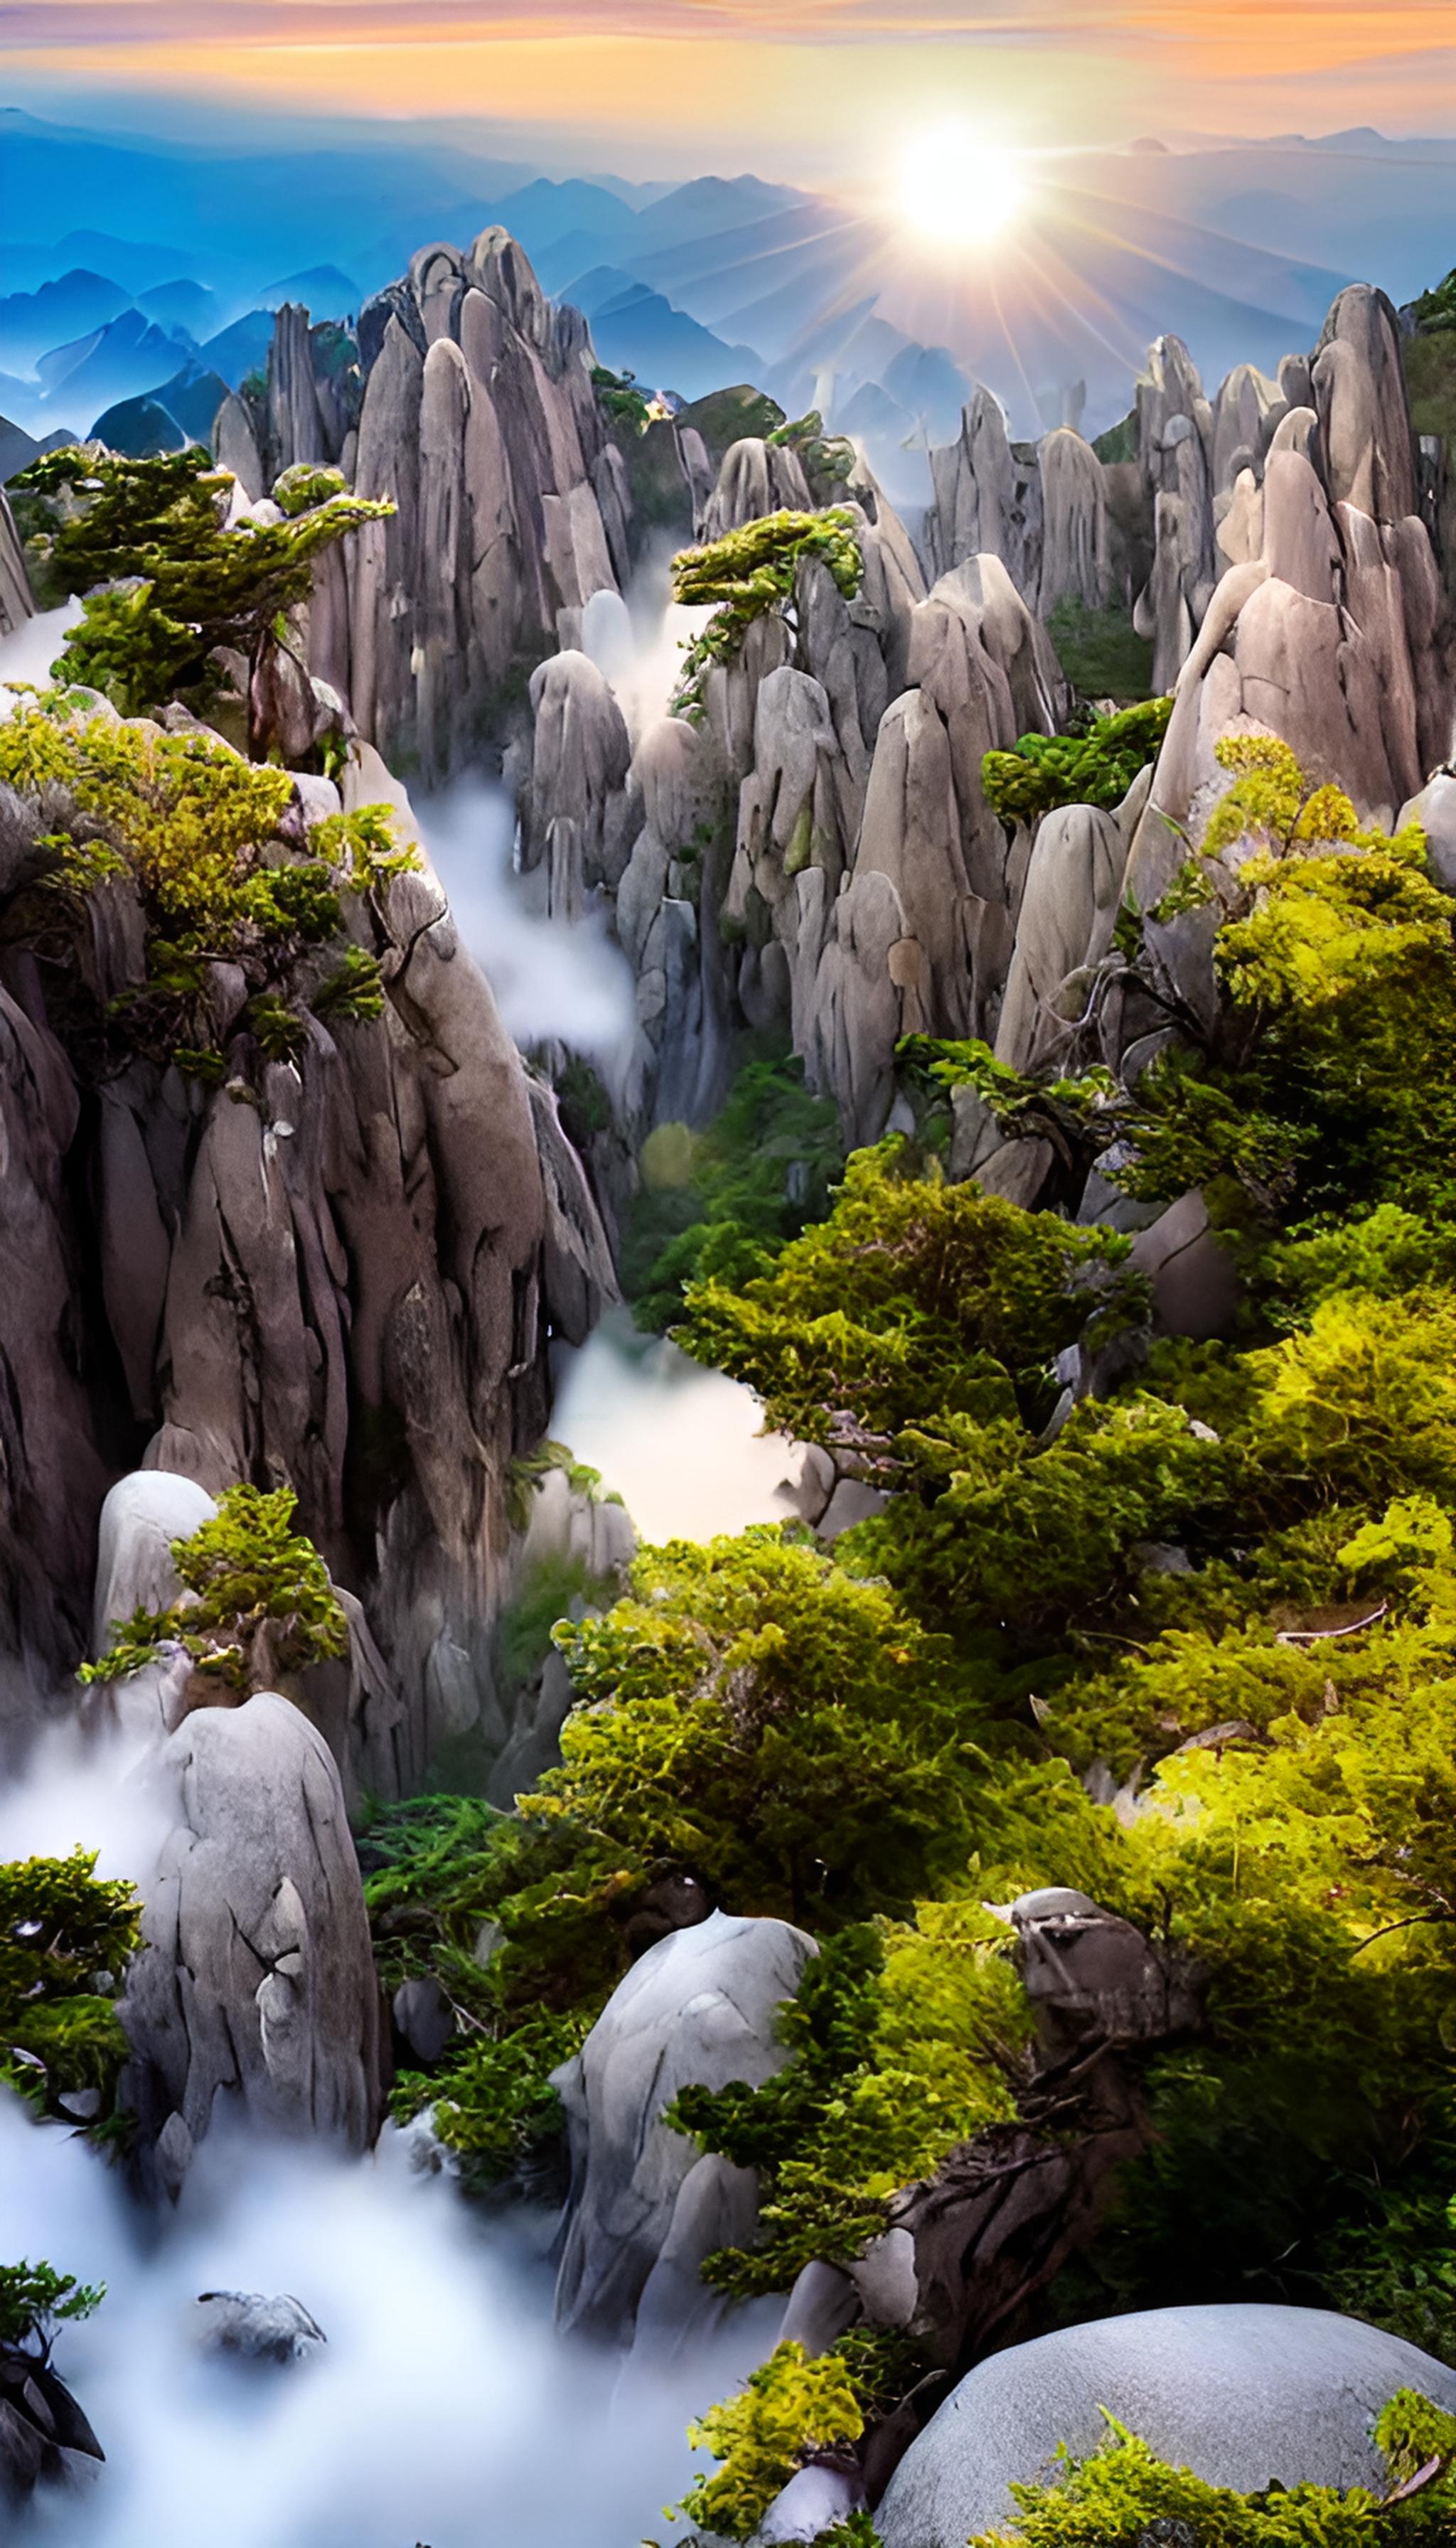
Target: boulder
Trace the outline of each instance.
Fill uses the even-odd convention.
[[[1403,806],[1398,819],[1398,829],[1417,822],[1425,832],[1427,870],[1433,881],[1449,894],[1456,895],[1456,775],[1441,771],[1430,780],[1426,787]]]
[[[812,2542],[845,2521],[851,2513],[864,2507],[864,2493],[858,2472],[812,2464],[798,2471],[773,2502],[754,2535],[754,2548],[787,2548],[787,2543]]]
[[[205,1522],[216,1518],[218,1508],[212,1497],[192,1479],[153,1469],[134,1472],[120,1480],[106,1496],[100,1518],[93,1630],[93,1653],[100,1654],[110,1642],[113,1629],[139,1608],[154,1611],[171,1606],[181,1588],[172,1553],[173,1542],[191,1537]]]
[[[1102,465],[1094,449],[1069,426],[1061,426],[1045,437],[1039,448],[1043,510],[1043,547],[1034,607],[1044,621],[1056,604],[1069,598],[1094,611],[1105,606],[1109,593],[1109,520]]]
[[[1237,1280],[1230,1257],[1211,1225],[1202,1193],[1195,1189],[1178,1199],[1135,1237],[1129,1261],[1150,1279],[1155,1320],[1162,1332],[1206,1339],[1228,1333],[1237,1306]]]
[[[1385,2491],[1384,2467],[1370,2437],[1373,2420],[1399,2389],[1413,2388],[1449,2412],[1456,2409],[1456,2373],[1398,2337],[1329,2312],[1239,2302],[1145,2312],[1061,2329],[995,2354],[964,2377],[907,2452],[880,2502],[874,2521],[885,2548],[959,2548],[975,2533],[1012,2526],[1016,2517],[1009,2483],[1046,2480],[1061,2443],[1083,2456],[1106,2439],[1105,2410],[1172,2465],[1187,2467],[1209,2483],[1251,2493],[1275,2481]]]
[[[33,614],[35,607],[23,551],[8,500],[0,490],[0,637],[13,633]]]
[[[531,777],[521,805],[521,864],[527,868],[545,865],[548,914],[567,919],[577,918],[593,888],[618,886],[630,852],[626,787],[632,750],[626,724],[605,677],[587,653],[569,649],[545,661],[532,676],[529,694],[535,721]]]
[[[337,1770],[320,1736],[289,1700],[267,1691],[236,1707],[204,1707],[188,1716],[159,1752],[159,1771],[174,1781],[176,1820],[146,1893],[140,1949],[119,2008],[132,2049],[121,2094],[138,2122],[141,2175],[152,2187],[175,2192],[220,2108],[230,2105],[264,2130],[328,2138],[353,2150],[369,2146],[380,2117],[379,2002],[362,1888]]]
[[[43,2356],[26,2347],[0,2344],[0,2511],[22,2504],[41,2484],[63,2483],[76,2475],[76,2459],[104,2461],[105,2453],[71,2393]]]
[[[715,2156],[699,2156],[692,2141],[662,2123],[663,2109],[688,2084],[765,2083],[788,2058],[775,2031],[776,2011],[794,1992],[815,1943],[779,1920],[735,1917],[718,1910],[658,1940],[618,1985],[578,2055],[554,2075],[568,2118],[573,2171],[555,2302],[559,2328],[657,2356],[713,2327],[726,2305],[699,2279],[698,2266],[715,2247],[752,2237],[758,2210],[754,2174]]]
[[[992,393],[980,386],[962,412],[959,435],[952,445],[930,451],[934,500],[926,514],[926,540],[934,573],[941,576],[977,554],[989,554],[1001,559],[1021,592],[1035,580],[1035,561],[1028,579],[1028,472],[1020,471],[1010,446],[1004,410]]]
[[[266,2295],[219,2290],[198,2295],[194,2332],[197,2348],[207,2356],[258,2363],[288,2364],[308,2358],[327,2339],[310,2313],[293,2295]]]
[[[704,509],[699,537],[706,544],[763,516],[780,510],[809,511],[814,504],[797,453],[786,445],[771,444],[758,437],[747,437],[731,445],[724,456],[713,492]]]

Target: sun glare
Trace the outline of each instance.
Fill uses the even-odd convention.
[[[921,136],[906,151],[899,170],[898,200],[901,217],[922,235],[948,246],[977,246],[997,237],[1024,207],[1030,194],[1023,161],[1017,153],[980,136],[969,124],[951,121]]]

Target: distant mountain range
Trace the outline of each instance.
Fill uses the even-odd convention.
[[[83,431],[145,399],[191,433],[217,381],[230,387],[265,358],[274,308],[301,299],[316,318],[348,316],[434,238],[460,243],[497,222],[521,240],[548,292],[585,309],[602,362],[689,399],[744,379],[768,389],[793,413],[818,405],[836,427],[861,433],[892,491],[912,502],[924,489],[924,445],[948,438],[976,380],[998,393],[1019,435],[1071,415],[1093,433],[1125,412],[1149,338],[1178,332],[1210,379],[1243,358],[1273,368],[1284,351],[1308,348],[1338,287],[1359,275],[1407,300],[1446,270],[1456,229],[1456,141],[1394,141],[1370,133],[1183,150],[1150,139],[1130,149],[1062,155],[1033,170],[1033,201],[985,269],[953,267],[865,207],[745,175],[653,185],[602,173],[555,175],[469,145],[464,125],[435,139],[363,125],[230,149],[69,129],[12,109],[0,112],[0,181],[8,227],[26,233],[0,246],[0,409],[32,436]],[[72,228],[77,203],[106,205],[106,230]]]

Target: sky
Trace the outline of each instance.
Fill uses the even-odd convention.
[[[1138,137],[1326,133],[1370,124],[1393,136],[1456,131],[1456,7],[1448,0],[1408,7],[1339,0],[1011,0],[984,10],[952,0],[525,0],[493,9],[487,0],[5,0],[0,19],[7,95],[42,112],[124,120],[128,101],[143,95],[291,114],[479,119],[522,156],[538,156],[546,133],[626,171],[668,175],[750,163],[764,175],[854,183],[858,170],[876,168],[931,117],[967,114],[1012,146],[1046,149]]]

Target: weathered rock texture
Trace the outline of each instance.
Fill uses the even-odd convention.
[[[1456,2409],[1456,2373],[1394,2335],[1329,2313],[1271,2305],[1231,2304],[1142,2313],[1056,2331],[983,2361],[962,2381],[904,2458],[874,2515],[885,2548],[957,2548],[969,2536],[1016,2520],[1009,2482],[1046,2479],[1060,2443],[1083,2455],[1106,2440],[1104,2409],[1165,2459],[1215,2484],[1251,2493],[1274,2480],[1385,2492],[1384,2467],[1370,2437],[1372,2421],[1397,2391],[1411,2387],[1448,2411]]]
[[[76,2460],[99,2461],[106,2457],[88,2421],[66,2386],[42,2356],[25,2347],[0,2344],[0,2510],[13,2510],[26,2502],[39,2485],[62,2483],[75,2475]]]
[[[8,500],[0,490],[0,637],[12,633],[34,614],[34,605],[23,552]]]
[[[237,1480],[295,1487],[300,1522],[354,1604],[355,1664],[308,1696],[352,1777],[386,1794],[419,1781],[439,1736],[475,1724],[489,1696],[491,1624],[508,1560],[508,1464],[545,1430],[548,1332],[583,1340],[612,1274],[600,1223],[548,1092],[534,1089],[428,869],[398,879],[362,918],[388,978],[384,1019],[330,1031],[314,1019],[297,1062],[262,1064],[222,1016],[219,1037],[246,1075],[214,1090],[138,1058],[95,1089],[83,1085],[52,1029],[38,967],[12,957],[0,995],[0,1099],[10,1163],[0,1268],[5,1457],[0,1486],[0,1636],[14,1726],[25,1696],[65,1675],[90,1642],[95,1536],[104,1493],[120,1473],[152,1468],[214,1496]],[[139,975],[140,920],[130,893],[114,885],[88,903],[77,959],[103,1001]],[[344,783],[351,803],[390,795],[389,774],[362,746]],[[288,816],[297,843],[336,796],[314,779]],[[134,1537],[122,1573],[140,1583],[152,1564]]]
[[[142,2177],[175,2192],[208,2129],[229,2108],[267,2131],[323,2136],[355,2150],[368,2146],[380,2122],[379,2000],[360,1880],[337,1769],[320,1735],[285,1697],[267,1691],[235,1707],[203,1707],[190,1715],[158,1754],[157,1774],[173,1782],[177,1820],[145,1894],[142,1948],[132,1965],[120,2010],[132,2048],[121,2096],[137,2120]]]
[[[1438,566],[1426,525],[1418,513],[1410,419],[1399,364],[1397,321],[1382,294],[1351,286],[1335,301],[1313,369],[1312,406],[1289,408],[1275,426],[1257,493],[1247,497],[1238,557],[1222,576],[1178,679],[1174,712],[1133,847],[1128,881],[1142,909],[1152,905],[1187,852],[1177,826],[1197,845],[1211,808],[1228,783],[1214,755],[1226,735],[1271,731],[1289,744],[1312,776],[1341,783],[1365,819],[1388,825],[1446,758],[1453,741],[1450,638]],[[1197,919],[1174,922],[1158,936],[1159,953],[1196,1005],[1207,998]]]
[[[548,304],[520,247],[500,228],[485,230],[468,251],[430,245],[360,313],[356,337],[309,325],[307,313],[292,306],[279,311],[260,412],[234,398],[221,411],[214,439],[219,455],[257,493],[293,462],[315,460],[342,465],[360,496],[392,498],[396,516],[364,528],[344,560],[322,561],[314,593],[310,664],[346,696],[358,729],[394,761],[416,764],[431,783],[500,738],[511,682],[572,631],[593,592],[615,590],[627,567],[629,502],[624,466],[593,400],[590,337],[580,314]]]
[[[555,2075],[568,2115],[573,2168],[566,2233],[557,2284],[557,2320],[561,2329],[635,2348],[638,2359],[670,2354],[685,2337],[709,2332],[726,2304],[700,2280],[697,2268],[713,2248],[751,2240],[758,2213],[755,2173],[707,2155],[660,2120],[679,2089],[697,2082],[716,2089],[735,2079],[761,2086],[788,2057],[774,2029],[776,2010],[796,1989],[814,1941],[778,1920],[736,1918],[717,1911],[652,1945],[617,1988],[578,2055]]]

